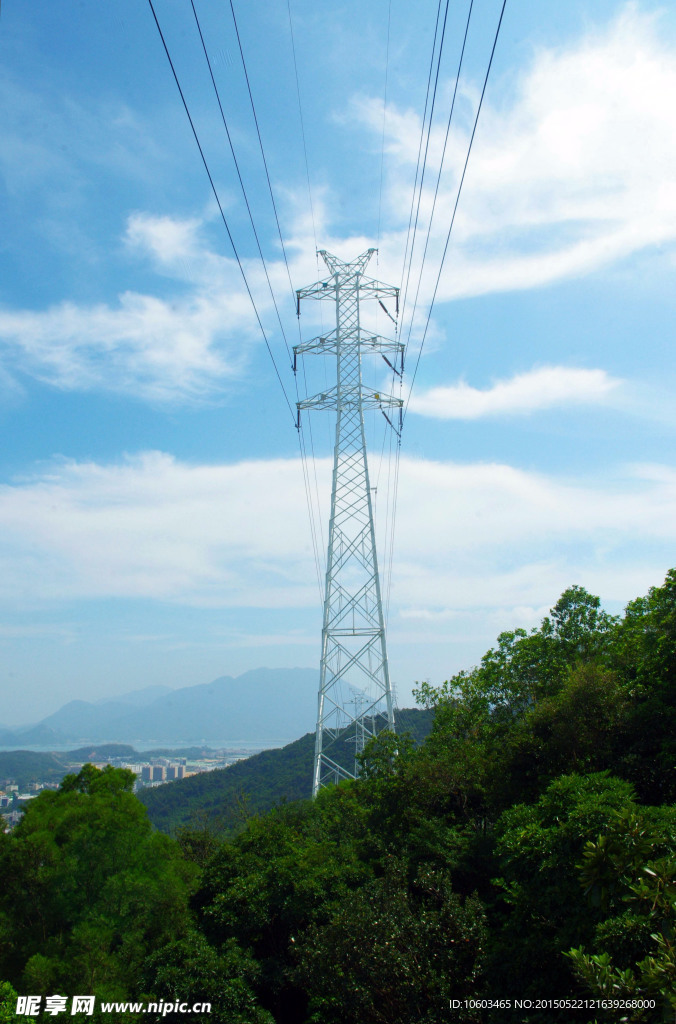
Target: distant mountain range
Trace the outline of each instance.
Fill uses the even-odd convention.
[[[150,745],[187,745],[214,742],[220,745],[240,743],[270,745],[287,741],[313,728],[315,724],[318,671],[314,669],[274,669],[260,668],[236,677],[223,676],[210,683],[172,690],[163,686],[153,686],[125,694],[116,699],[93,703],[81,700],[72,701],[33,726],[16,729],[0,728],[0,747],[40,746],[46,749],[71,745],[107,742],[126,742],[142,747]]]

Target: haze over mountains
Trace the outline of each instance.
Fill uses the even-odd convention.
[[[173,690],[163,686],[152,686],[125,694],[116,699],[92,703],[80,700],[72,701],[34,725],[15,729],[0,728],[0,747],[33,746],[53,747],[94,742],[127,742],[141,747],[151,745],[186,745],[198,743],[273,745],[290,741],[315,727],[318,673],[316,669],[277,669],[259,668],[236,677],[224,676],[208,683]]]

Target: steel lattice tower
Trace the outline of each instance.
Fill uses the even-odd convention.
[[[390,297],[398,301],[398,289],[363,276],[374,249],[370,249],[348,264],[324,251],[320,253],[332,276],[297,292],[298,314],[301,299],[310,298],[335,302],[336,328],[323,336],[294,347],[295,354],[316,353],[336,356],[337,367],[335,387],[298,403],[298,418],[304,409],[337,410],[322,636],[322,644],[313,784],[313,796],[324,785],[357,776],[356,757],[368,739],[383,729],[395,729],[392,693],[389,676],[364,425],[364,410],[380,409],[392,424],[385,410],[402,410],[402,401],[367,388],[362,381],[362,354],[375,352],[391,354],[390,366],[403,357],[403,344],[371,334],[360,326],[360,301],[365,298],[380,300]]]

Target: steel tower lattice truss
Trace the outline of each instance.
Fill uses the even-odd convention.
[[[323,336],[295,346],[294,353],[320,353],[337,357],[336,387],[298,403],[298,418],[304,409],[337,410],[322,636],[322,644],[313,784],[313,796],[324,785],[357,776],[356,756],[369,738],[385,728],[395,729],[393,702],[389,676],[364,425],[364,410],[380,409],[392,424],[386,410],[402,410],[402,401],[367,388],[362,381],[362,354],[376,352],[390,354],[390,367],[403,357],[403,344],[376,336],[360,327],[360,301],[366,298],[380,300],[390,297],[398,301],[398,289],[363,276],[374,249],[370,249],[348,264],[324,251],[320,253],[332,276],[297,292],[298,313],[301,299],[310,298],[335,302],[336,328]]]

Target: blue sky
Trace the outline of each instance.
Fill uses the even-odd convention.
[[[259,666],[318,665],[321,606],[297,435],[240,276],[148,5],[137,0],[84,1],[67,13],[51,0],[6,1],[0,21],[0,554],[0,723],[9,725],[36,720],[72,698],[96,699],[155,683],[190,685]],[[408,301],[400,335],[410,342],[392,573],[387,575],[390,672],[405,705],[415,679],[439,681],[476,661],[503,628],[536,625],[566,586],[582,583],[614,611],[661,580],[675,561],[676,497],[673,341],[676,220],[676,13],[671,5],[580,0],[556,5],[509,0],[415,386],[409,390],[500,9],[498,0],[475,0],[425,267],[420,267],[468,5],[450,4],[411,281],[421,286],[414,323]],[[286,2],[240,3],[235,7],[294,289],[323,277],[316,247],[348,259],[377,244],[372,276],[400,284],[437,4],[291,2],[310,186],[304,156]],[[157,12],[289,398],[296,401],[293,376],[248,219],[188,0],[154,0]],[[289,346],[299,335],[228,4],[195,1]],[[382,562],[387,569],[393,465],[385,427],[369,424]],[[326,538],[332,428],[324,413],[311,421],[316,464],[310,468],[320,550]],[[322,330],[321,304],[306,303],[300,323],[304,341]],[[394,326],[376,309],[365,320],[385,335]],[[332,369],[308,360],[308,389]],[[370,381],[384,388],[383,372],[369,365]]]

